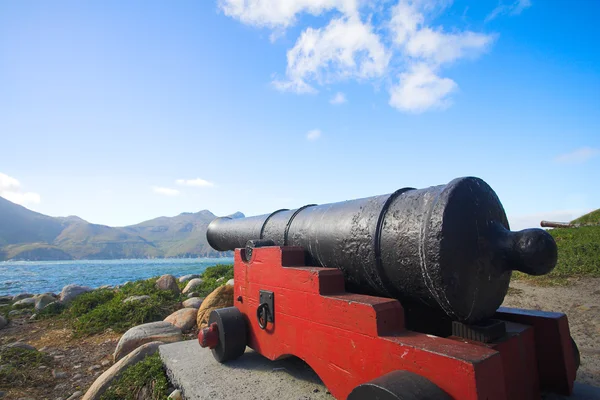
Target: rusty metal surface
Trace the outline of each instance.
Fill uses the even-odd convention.
[[[271,214],[240,219],[218,218],[210,224],[207,231],[207,238],[211,246],[219,251],[245,247],[247,240],[270,239],[277,245],[299,246],[306,250],[307,264],[340,269],[343,273],[347,289],[354,292],[395,298],[401,300],[408,310],[426,308],[439,311],[450,319],[471,323],[491,317],[502,302],[506,293],[512,270],[518,270],[535,275],[547,273],[556,265],[556,243],[549,234],[540,228],[511,233],[503,207],[493,190],[481,179],[468,177],[456,179],[447,184],[421,189],[406,188],[390,194],[323,205],[309,205],[296,210],[279,210]]]

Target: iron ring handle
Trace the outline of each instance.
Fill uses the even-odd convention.
[[[263,303],[258,306],[257,311],[257,318],[259,326],[262,330],[266,329],[267,322],[268,316],[269,311],[267,303]]]

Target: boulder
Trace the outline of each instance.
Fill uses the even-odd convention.
[[[203,284],[203,280],[199,278],[194,278],[189,281],[183,290],[183,293],[186,294],[189,292],[190,292],[195,288]]]
[[[184,301],[182,304],[184,308],[192,308],[199,309],[204,299],[199,297],[193,297]]]
[[[21,293],[14,296],[13,295],[12,301],[14,302],[27,298],[33,297],[35,295],[28,293]]]
[[[56,299],[55,298],[51,296],[46,294],[41,294],[43,295],[37,296],[35,298],[35,311],[39,311],[43,309],[48,305],[56,301]]]
[[[174,342],[183,340],[182,331],[169,322],[161,321],[144,324],[131,328],[121,337],[113,354],[114,360],[117,361],[129,353],[143,344],[156,341],[161,341],[165,343]]]
[[[36,302],[36,298],[32,297],[28,297],[30,298],[25,298],[14,303],[13,306],[15,308],[30,308],[34,307]]]
[[[103,285],[98,288],[100,290],[108,289],[110,289],[114,288],[110,285]]]
[[[154,341],[142,345],[121,359],[99,376],[90,387],[81,400],[95,400],[100,398],[113,381],[121,375],[124,370],[142,360],[147,356],[154,354],[163,342],[158,341]]]
[[[176,294],[177,294],[181,293],[175,277],[173,275],[168,274],[161,276],[156,282],[156,287],[161,290],[170,291]]]
[[[59,296],[59,301],[64,304],[68,303],[78,296],[84,293],[88,292],[92,290],[90,287],[77,285],[75,284],[71,284],[64,287],[63,288]]]
[[[166,317],[164,321],[168,322],[179,328],[182,332],[186,332],[192,329],[196,324],[196,319],[198,310],[195,308],[184,308],[177,311]]]
[[[123,303],[136,302],[141,302],[150,299],[150,296],[146,295],[141,295],[137,296],[130,296],[128,297],[122,301]]]
[[[0,304],[7,304],[12,302],[13,300],[13,296],[7,295],[2,295],[4,296],[0,296]]]
[[[0,315],[0,329],[1,329],[5,328],[8,324],[8,322],[6,318],[4,316]]]
[[[215,309],[233,306],[233,298],[234,290],[233,286],[224,285],[219,287],[209,294],[204,300],[197,313],[197,323],[198,329],[202,329],[208,325],[208,319],[211,312]]]
[[[182,276],[178,279],[180,283],[183,283],[195,278],[199,278],[202,276],[199,274],[190,274]]]
[[[32,351],[36,351],[38,350],[34,347],[28,344],[19,341],[4,346],[4,347],[9,348],[19,348]]]
[[[228,280],[226,284],[226,285],[233,286],[234,286],[234,280],[233,278],[229,280]]]
[[[224,281],[225,278],[223,277],[221,277],[217,279],[216,282],[220,283],[220,282]]]

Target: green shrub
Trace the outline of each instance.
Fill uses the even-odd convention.
[[[16,387],[33,382],[39,382],[45,380],[51,379],[46,372],[39,369],[42,365],[48,367],[52,366],[52,358],[49,356],[36,350],[30,350],[16,347],[10,348],[5,347],[0,349],[0,387]]]
[[[74,317],[79,317],[93,310],[97,307],[110,301],[115,297],[115,291],[108,289],[100,289],[85,293],[75,298],[71,303],[69,309],[70,314]]]
[[[102,400],[136,400],[140,391],[145,387],[151,387],[151,400],[162,400],[167,398],[168,381],[163,368],[162,362],[158,353],[148,357],[124,371],[121,377],[116,380],[110,387],[100,398]]]

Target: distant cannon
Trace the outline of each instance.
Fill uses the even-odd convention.
[[[399,299],[405,307],[411,304],[441,311],[452,320],[471,323],[491,317],[502,303],[507,292],[512,270],[534,275],[546,274],[556,266],[557,248],[552,236],[542,229],[529,229],[511,233],[503,207],[493,190],[481,179],[469,177],[455,179],[448,184],[421,189],[405,188],[389,194],[330,204],[305,206],[295,210],[278,210],[270,214],[239,219],[218,218],[209,225],[207,232],[208,243],[214,248],[221,251],[243,248],[251,240],[272,240],[277,246],[301,246],[306,252],[307,264],[342,270],[348,291]]]

